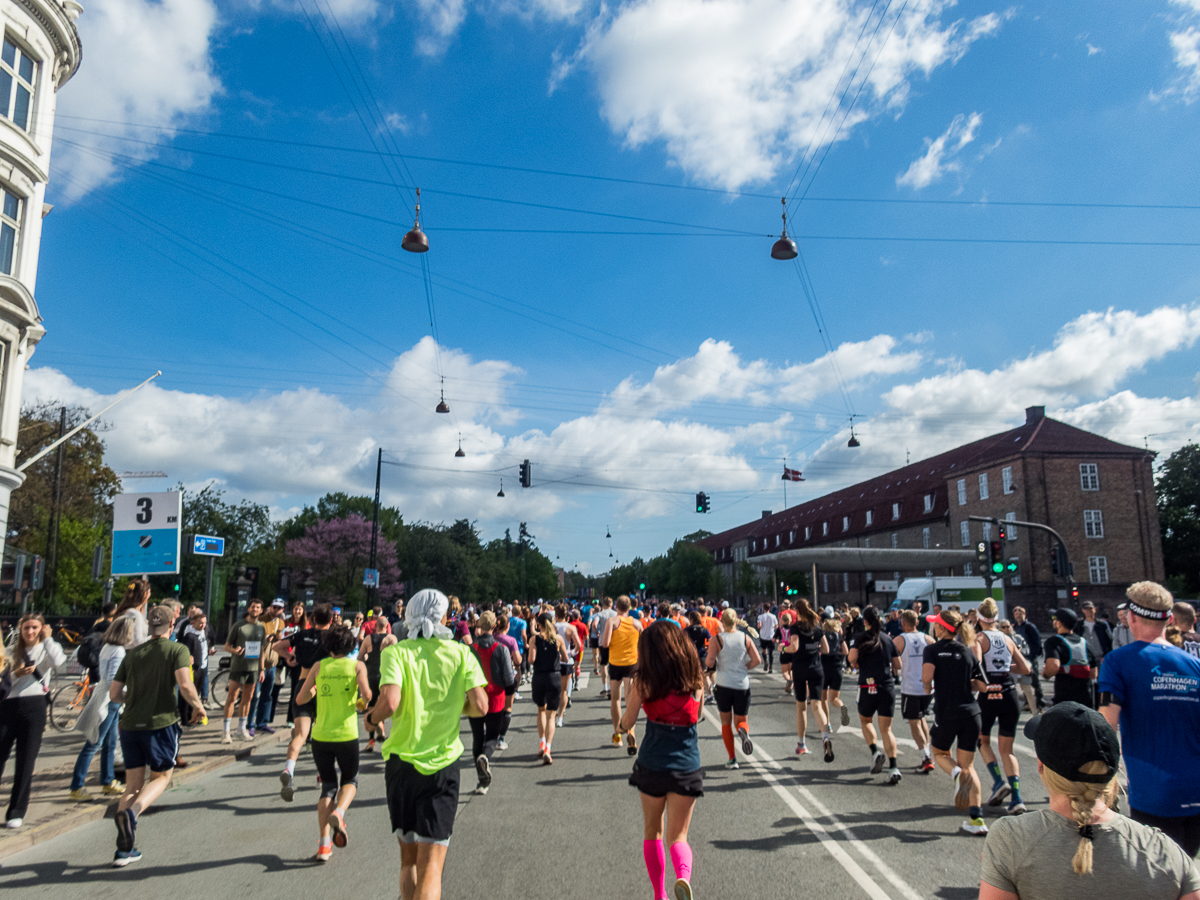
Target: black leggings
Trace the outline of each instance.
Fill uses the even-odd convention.
[[[489,713],[481,717],[472,717],[468,719],[472,732],[472,758],[476,759],[481,755],[490,759],[495,751],[496,744],[502,733],[502,729],[506,716],[505,712]]]
[[[760,645],[767,667],[773,666],[776,642],[774,639],[760,639]]]
[[[359,752],[358,739],[349,741],[337,742],[328,742],[315,740],[311,742],[313,759],[321,780],[321,798],[335,798],[340,787],[351,785],[357,786],[357,776],[359,768]]]
[[[11,798],[5,819],[24,818],[28,807],[35,761],[39,751],[47,719],[47,700],[44,696],[9,698],[0,703],[0,778],[15,742],[16,754]]]

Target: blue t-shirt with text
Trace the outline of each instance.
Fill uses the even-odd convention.
[[[1123,757],[1128,775],[1130,807],[1162,818],[1200,815],[1200,743],[1200,660],[1174,647],[1140,641],[1116,649],[1104,657],[1099,676],[1098,691],[1110,694],[1121,710],[1119,721]]]
[[[516,640],[518,644],[518,650],[523,653],[525,644],[524,635],[527,624],[525,620],[519,617],[512,616],[509,623],[508,635]]]

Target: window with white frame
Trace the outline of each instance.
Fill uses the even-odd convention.
[[[37,61],[6,35],[0,53],[0,104],[3,104],[3,115],[23,130],[28,131],[33,98]]]
[[[843,532],[848,531],[850,527],[850,516],[843,516],[842,527]]]
[[[964,563],[963,568],[963,572],[964,576],[969,577],[972,575],[973,569],[973,565],[970,563]]]
[[[969,521],[964,521],[960,523],[960,530],[961,544],[963,547],[967,547],[971,545]]]
[[[1015,541],[1017,538],[1017,529],[1016,525],[1008,524],[1005,529],[1008,541]],[[1015,522],[1016,518],[1016,512],[1007,512],[1005,518],[1007,522]]]
[[[849,573],[843,573],[843,592],[849,592],[850,588],[849,585]]]
[[[811,537],[812,530],[811,526],[805,526],[804,531],[804,539],[808,541]]]
[[[871,539],[872,538],[868,537],[864,539],[864,547],[870,548],[871,544]]]
[[[867,527],[873,525],[873,510],[867,510],[865,513],[865,519]]]
[[[828,594],[830,589],[829,588],[829,577],[828,573],[823,573],[822,577],[823,587],[823,593]]]
[[[779,547],[781,543],[781,535],[777,534],[775,536],[775,547]]]
[[[1087,491],[1096,491],[1100,490],[1097,464],[1091,463],[1084,463],[1079,465],[1081,485],[1082,490]]]
[[[0,271],[7,275],[12,275],[16,254],[17,242],[21,224],[21,216],[22,202],[17,196],[7,189],[2,189],[2,200],[0,200]]]
[[[933,511],[935,499],[935,494],[926,494],[924,497],[924,512],[929,513]]]
[[[1006,496],[1014,492],[1014,487],[1012,471],[1012,467],[1003,467],[1001,471],[1002,478],[1003,492]]]
[[[989,521],[982,524],[983,539],[985,542],[991,540],[992,530],[992,525]]]
[[[980,500],[985,500],[989,498],[988,477],[987,473],[982,473],[978,476],[979,492]]]
[[[865,573],[865,578],[868,582],[874,580],[873,577],[873,573],[869,571]]]
[[[1096,584],[1107,584],[1109,580],[1107,566],[1107,560],[1105,556],[1088,556],[1089,576],[1091,583]]]
[[[897,521],[900,517],[901,509],[901,503],[897,502],[892,504],[892,519]]]
[[[898,548],[898,533],[891,533],[891,547],[894,549]]]
[[[922,545],[924,549],[929,549],[931,545],[931,539],[930,528],[927,527],[922,529]]]
[[[828,535],[829,531],[829,523],[830,522],[826,521],[822,523],[822,536]]]
[[[1101,510],[1084,510],[1085,535],[1089,538],[1103,538],[1103,526]]]
[[[796,531],[792,529],[789,533],[789,543],[794,543]]]
[[[967,501],[966,479],[958,479],[956,484],[957,488],[958,502],[959,505],[966,505]]]
[[[925,573],[925,577],[930,578],[928,577],[933,577],[933,571],[931,570],[926,570]]]
[[[894,573],[893,571],[893,580],[899,582],[900,578],[900,573],[899,571],[895,571]]]

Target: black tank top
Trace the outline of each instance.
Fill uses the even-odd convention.
[[[535,637],[536,657],[533,664],[534,673],[551,674],[558,674],[560,661],[557,642],[546,641],[540,634]]]
[[[824,634],[822,629],[818,628],[807,632],[794,628],[790,635],[798,639],[798,648],[793,654],[793,667],[801,669],[822,669],[822,657],[820,651],[821,640]]]
[[[841,649],[843,642],[843,638],[840,632],[835,632],[825,631],[824,636],[827,641],[829,653],[821,655],[821,660],[825,667],[840,667],[841,663]]]

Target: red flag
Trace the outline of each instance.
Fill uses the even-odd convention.
[[[802,475],[801,471],[788,468],[785,466],[783,471],[782,480],[787,480],[799,482],[805,480]]]

